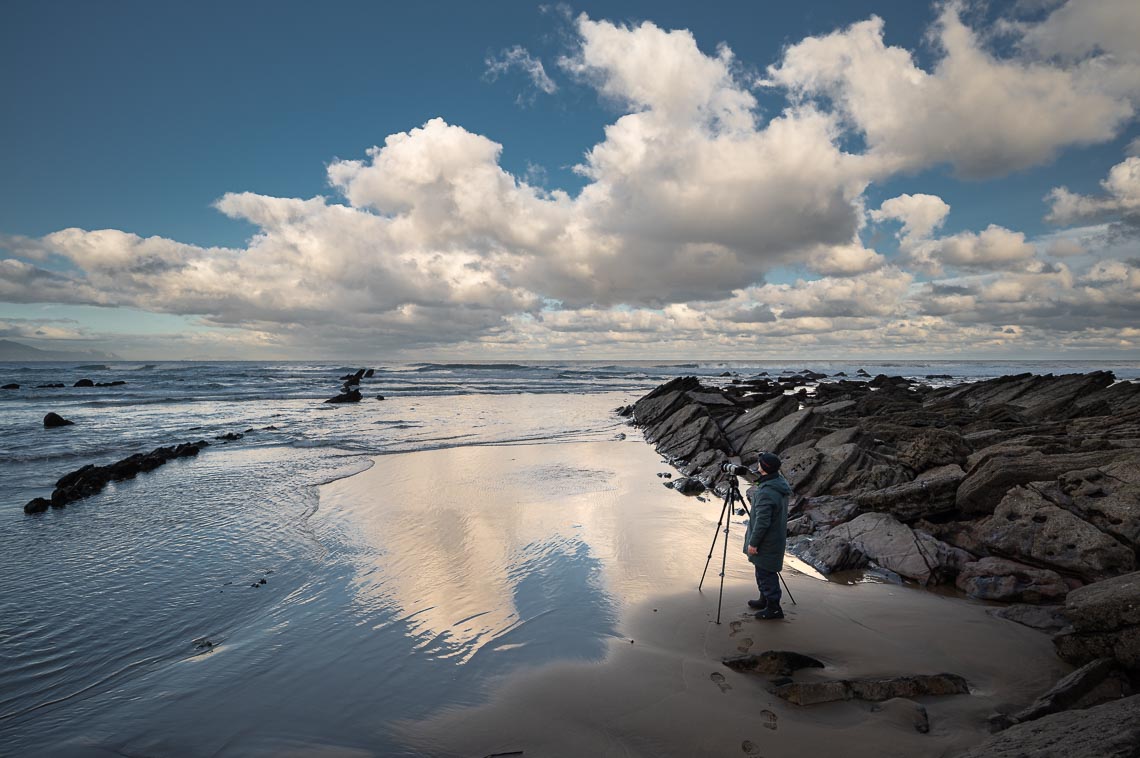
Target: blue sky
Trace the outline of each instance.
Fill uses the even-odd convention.
[[[0,10],[0,66],[8,117],[0,123],[0,236],[11,267],[0,270],[0,335],[45,347],[90,343],[137,357],[335,357],[377,353],[535,357],[643,354],[648,346],[670,356],[757,351],[766,325],[778,325],[779,344],[831,357],[973,351],[979,356],[1137,356],[1136,221],[1128,180],[1140,90],[1137,44],[1119,40],[1140,14],[1130,2],[1092,14],[1083,2],[928,4],[908,1],[789,4],[581,3],[571,5],[431,3],[416,4],[271,2],[159,4],[137,2],[6,4]],[[716,63],[722,43],[733,51],[726,76],[689,83],[751,100],[728,110],[750,113],[761,138],[786,109],[810,104],[831,119],[834,147],[878,165],[814,177],[804,164],[804,203],[830,191],[841,204],[769,239],[741,218],[724,217],[725,235],[670,225],[673,242],[645,232],[676,216],[633,182],[674,181],[693,188],[693,204],[716,198],[718,178],[682,162],[616,178],[629,164],[591,165],[586,153],[607,141],[606,128],[628,115],[664,114],[647,146],[665,151],[724,134],[718,122],[664,127],[673,82],[650,82],[658,100],[638,100],[639,81]],[[368,195],[378,165],[358,166],[341,187],[330,186],[329,166],[337,160],[368,162],[367,149],[436,120],[503,147],[490,161],[505,175],[541,194],[564,189],[573,208],[507,198],[505,208],[543,218],[542,242],[459,216],[413,218],[432,199]],[[1011,128],[981,158],[966,154],[989,137],[957,138],[977,126],[968,101],[945,115],[946,140],[923,140],[862,113],[890,111],[865,91],[867,82],[890,82],[895,50],[947,92],[1003,87],[1024,101],[1025,150],[1008,118],[994,123],[988,134]],[[455,225],[445,238],[394,236],[373,242],[309,217],[303,233],[327,235],[321,248],[298,249],[297,228],[268,228],[249,197],[223,214],[214,204],[229,192],[276,199],[324,197],[357,211],[352,228],[407,214],[409,223]],[[940,198],[950,209],[928,233],[901,248],[898,215],[868,216],[887,200],[905,195]],[[843,54],[871,17],[881,18],[880,43],[855,76],[839,81],[822,59]],[[896,298],[896,307],[807,313],[827,290],[847,297]],[[754,216],[795,214],[796,205],[765,207],[767,168],[757,163],[742,186],[756,192]],[[108,236],[59,239],[52,235],[73,228],[159,239],[163,251],[136,249]],[[641,66],[623,70],[622,47],[654,34],[663,45]],[[315,302],[297,290],[307,283],[321,292],[347,286],[353,317],[338,318],[336,302]],[[987,60],[949,53],[944,33],[959,22]],[[541,65],[552,93],[536,88],[527,68],[509,62],[511,49]],[[1049,94],[1066,86],[1087,100],[1088,121]],[[600,237],[551,248],[544,241],[584,225]],[[959,288],[964,299],[932,303],[931,282]],[[652,286],[612,262],[663,270]],[[257,266],[240,271],[234,260],[254,261],[249,245],[255,235],[266,237]],[[1057,214],[1048,194],[1065,186],[1076,199]],[[1064,230],[1076,243],[1053,257],[1048,237]],[[861,251],[822,251],[853,231]],[[954,59],[964,68],[938,84],[939,66]],[[1115,68],[1095,82],[1086,69],[1107,60]],[[346,269],[376,275],[362,290]],[[980,237],[991,224],[1022,239],[994,236]],[[859,339],[831,342],[820,335],[845,332]],[[293,265],[260,282],[256,271]],[[1012,287],[1029,306],[1019,311],[1008,295]],[[419,271],[397,287],[393,271]],[[1031,134],[1038,124],[1056,122],[1048,134]],[[1104,185],[1116,166],[1124,184]],[[613,248],[602,262],[586,251]],[[582,200],[591,184],[603,199]],[[1017,339],[987,339],[1012,329]]]

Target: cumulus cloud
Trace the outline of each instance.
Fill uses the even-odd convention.
[[[946,162],[967,178],[995,176],[1051,160],[1061,147],[1101,142],[1114,137],[1135,112],[1131,94],[1102,84],[1121,75],[1121,61],[1102,54],[1073,66],[1027,58],[1000,58],[986,49],[978,35],[961,20],[959,3],[946,3],[932,35],[942,54],[931,72],[920,68],[909,51],[884,43],[884,22],[878,16],[825,36],[808,38],[788,48],[782,61],[769,69],[769,83],[784,87],[805,100],[823,98],[833,103],[837,112],[863,135],[882,173],[913,170]],[[1101,78],[1087,75],[1093,67],[1104,70]]]
[[[533,99],[533,93],[540,92],[550,95],[554,94],[558,89],[556,83],[549,77],[541,60],[532,57],[526,48],[518,45],[502,50],[498,55],[489,55],[485,60],[485,74],[492,82],[512,69],[517,69],[523,72],[528,78],[533,90],[529,97],[520,94],[518,99],[520,103]]]
[[[951,207],[939,197],[927,194],[903,194],[883,202],[879,209],[872,210],[869,215],[876,222],[895,220],[903,222],[899,237],[906,242],[911,243],[930,237],[933,232],[942,225],[949,213]]]
[[[1100,182],[1104,192],[1101,196],[1091,196],[1074,193],[1063,187],[1054,188],[1046,199],[1052,204],[1046,220],[1060,224],[1070,224],[1116,216],[1140,221],[1140,156],[1131,156],[1110,169],[1107,178]]]

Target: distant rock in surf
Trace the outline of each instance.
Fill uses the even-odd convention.
[[[72,386],[76,388],[85,387],[94,387],[95,385],[94,381],[88,378],[84,378],[77,381]]]
[[[53,428],[66,426],[75,424],[74,422],[60,416],[54,412],[50,412],[43,418],[43,425],[47,428]]]
[[[10,383],[2,386],[0,389],[9,390],[16,390],[20,389],[20,384],[16,383]]]
[[[338,404],[349,403],[359,403],[362,399],[362,395],[359,389],[351,389],[324,401],[326,403]]]

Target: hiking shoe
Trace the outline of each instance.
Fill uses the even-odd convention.
[[[764,610],[767,606],[767,600],[762,597],[759,599],[749,599],[747,603],[749,607],[755,610]]]
[[[784,614],[779,605],[775,606],[768,606],[754,615],[757,620],[776,620],[784,618]]]

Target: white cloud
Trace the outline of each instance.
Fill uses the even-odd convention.
[[[871,211],[869,215],[876,222],[896,220],[903,222],[899,238],[909,242],[929,238],[934,231],[942,225],[949,213],[951,207],[937,196],[926,194],[903,194],[883,202],[879,209]]]
[[[1081,68],[1023,58],[1002,59],[987,51],[976,33],[961,21],[959,3],[946,3],[932,36],[943,54],[930,73],[918,67],[908,50],[884,44],[884,23],[877,16],[826,36],[808,38],[788,48],[781,62],[769,70],[769,81],[807,98],[827,98],[850,124],[865,136],[870,153],[884,173],[916,169],[948,162],[964,177],[995,176],[1051,160],[1061,147],[1102,142],[1116,135],[1135,110],[1127,94],[1101,85],[1120,74],[1119,63],[1109,56],[1082,61]],[[1092,66],[1101,69],[1101,77],[1087,75]]]

